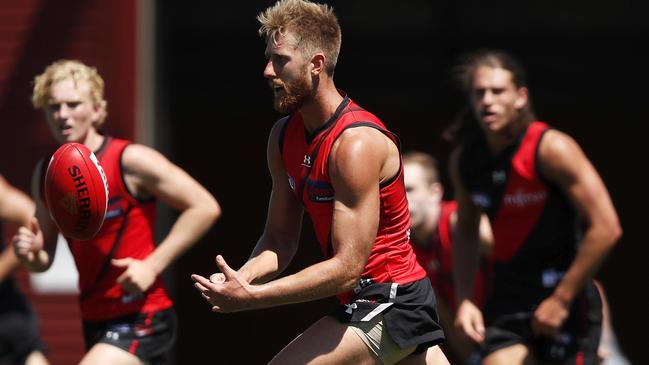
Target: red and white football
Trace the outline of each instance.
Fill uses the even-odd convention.
[[[94,237],[101,227],[106,214],[108,198],[108,188],[105,174],[96,157],[92,151],[82,144],[78,143],[66,143],[58,148],[49,162],[44,182],[44,190],[46,203],[53,220],[63,235],[78,240],[88,240]]]

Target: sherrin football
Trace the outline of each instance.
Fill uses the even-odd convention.
[[[58,148],[49,162],[44,182],[44,191],[46,203],[52,218],[61,233],[65,236],[77,240],[88,240],[94,237],[101,227],[106,214],[108,198],[108,188],[105,174],[93,152],[84,145],[79,143],[66,143]]]

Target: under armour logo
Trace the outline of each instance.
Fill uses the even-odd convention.
[[[345,304],[345,305],[347,308],[345,312],[348,314],[352,314],[353,310],[358,308],[356,303],[351,303],[353,304]]]
[[[311,156],[307,155],[304,155],[304,157],[302,165],[306,167],[311,167]]]

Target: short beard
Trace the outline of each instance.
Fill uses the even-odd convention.
[[[274,107],[277,112],[284,114],[289,114],[295,112],[307,102],[311,100],[313,96],[312,88],[309,87],[306,77],[302,77],[290,83],[284,84],[284,89],[285,95],[281,97],[276,98],[274,102]]]

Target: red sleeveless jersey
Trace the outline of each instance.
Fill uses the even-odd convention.
[[[137,296],[124,292],[116,281],[125,269],[112,266],[110,259],[131,258],[142,260],[149,256],[155,249],[154,238],[154,227],[156,215],[155,199],[144,201],[136,200],[129,192],[124,183],[121,165],[121,156],[129,141],[106,137],[100,149],[94,152],[105,172],[107,179],[109,196],[108,207],[105,220],[100,230],[93,240],[79,241],[66,237],[76,264],[79,274],[80,303],[82,318],[86,320],[105,320],[136,313],[159,311],[171,307],[173,303],[165,291],[161,277],[157,277],[154,283],[145,294]]]
[[[356,127],[372,127],[384,133],[399,147],[398,138],[387,130],[380,120],[346,97],[326,124],[313,134],[312,138],[308,136],[300,114],[296,113],[287,118],[280,137],[280,150],[291,188],[303,204],[313,223],[316,235],[324,255],[329,258],[334,255],[331,239],[331,232],[335,192],[330,180],[328,168],[329,153],[336,140],[346,129]],[[377,234],[369,259],[363,271],[362,278],[381,283],[392,282],[400,284],[408,283],[424,278],[426,273],[417,262],[411,246],[409,234],[410,218],[403,179],[403,167],[401,163],[398,174],[380,185],[380,216]],[[344,304],[352,297],[352,292],[338,294],[339,300]]]
[[[436,231],[430,238],[425,248],[416,244],[412,244],[419,263],[426,271],[433,287],[438,295],[453,308],[456,308],[455,290],[453,278],[453,256],[452,258],[453,236],[451,218],[458,206],[456,201],[443,201],[441,204],[441,210]],[[483,282],[483,270],[479,270],[476,279],[476,285],[474,293],[474,298],[477,304],[482,304]]]

